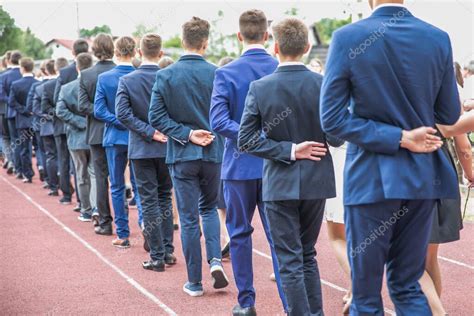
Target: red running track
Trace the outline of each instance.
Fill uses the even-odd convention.
[[[91,223],[78,222],[76,213],[72,211],[72,207],[60,205],[57,198],[49,197],[36,179],[32,184],[25,184],[1,171],[0,176],[0,230],[1,234],[0,253],[0,309],[2,315],[60,315],[71,314],[174,315],[229,315],[235,303],[237,294],[233,283],[223,291],[216,291],[211,288],[209,273],[205,270],[203,275],[205,291],[204,297],[192,298],[182,292],[182,286],[186,279],[185,266],[178,232],[175,239],[178,264],[161,273],[141,269],[141,262],[147,258],[137,224],[136,209],[131,209],[130,219],[132,248],[125,250],[118,250],[111,245],[112,237],[94,235]],[[474,258],[473,249],[474,225],[466,222],[461,241],[441,246],[440,257],[443,280],[443,302],[450,315],[473,315],[474,307],[472,296],[474,292]],[[275,284],[268,279],[272,269],[268,249],[260,223],[255,217],[254,249],[255,285],[257,292],[257,310],[260,315],[283,315]],[[347,279],[338,265],[327,239],[324,224],[317,246],[321,275],[323,283],[324,306],[326,315],[341,315],[343,290],[348,286]],[[393,314],[393,307],[385,289],[384,298],[387,314]],[[225,261],[224,265],[230,279],[232,275],[230,262]]]

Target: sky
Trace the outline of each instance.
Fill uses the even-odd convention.
[[[298,9],[298,16],[310,24],[322,18],[347,18],[350,13],[362,12],[366,17],[371,13],[366,0],[359,4],[354,0],[273,1],[265,0],[232,0],[210,1],[188,0],[162,1],[158,0],[148,1],[96,1],[84,0],[80,1],[64,0],[48,1],[0,0],[0,4],[15,20],[16,24],[22,28],[30,27],[39,38],[46,42],[53,38],[63,38],[72,39],[76,37],[78,28],[92,28],[97,25],[106,24],[110,26],[114,35],[130,35],[139,23],[158,27],[158,32],[165,39],[179,33],[183,23],[194,15],[211,21],[216,20],[219,9],[224,13],[224,19],[216,24],[223,34],[232,34],[236,32],[239,14],[246,9],[255,8],[263,10],[269,19],[276,19],[284,15],[285,11],[293,7]],[[407,0],[405,2],[409,10],[418,17],[450,33],[455,58],[463,65],[474,58],[474,0]]]

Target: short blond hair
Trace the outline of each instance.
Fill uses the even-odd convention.
[[[161,37],[157,34],[152,34],[150,33],[143,36],[140,42],[140,49],[145,57],[151,58],[155,58],[159,56],[161,49],[162,45],[162,41]]]

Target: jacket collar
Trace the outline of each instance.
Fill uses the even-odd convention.
[[[280,66],[276,69],[275,73],[282,72],[287,72],[306,71],[311,71],[304,65],[283,65],[285,66]]]
[[[159,66],[154,64],[146,64],[144,65],[139,65],[141,66],[137,69],[145,69],[158,70],[159,68]]]
[[[265,49],[259,48],[252,48],[250,49],[245,51],[241,56],[242,57],[246,56],[259,55],[270,55]]]
[[[412,15],[408,9],[404,6],[396,5],[381,5],[383,6],[379,6],[373,11],[371,16],[389,16],[393,17],[395,21],[392,23],[396,23],[396,21],[401,19],[404,17],[408,16],[412,16]]]
[[[179,61],[192,60],[198,60],[205,61],[204,57],[201,56],[196,54],[187,54],[189,55],[184,55],[180,57]]]

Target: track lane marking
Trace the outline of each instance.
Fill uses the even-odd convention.
[[[177,315],[175,311],[174,311],[154,295],[110,261],[96,249],[66,225],[49,212],[49,211],[34,200],[27,194],[22,191],[15,185],[8,180],[2,175],[1,178],[6,183],[25,198],[29,202],[32,204],[62,228],[94,254],[102,261],[124,279],[142,294],[165,311],[168,315],[173,316]]]

